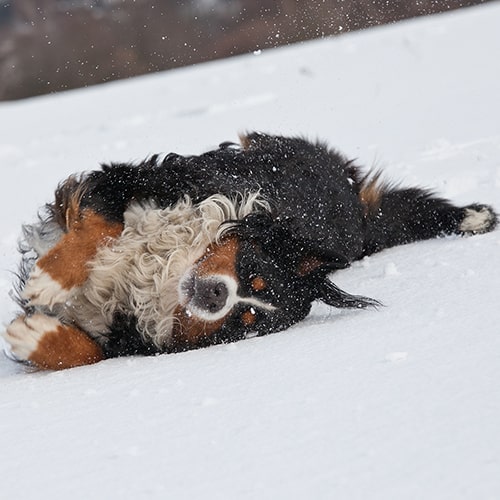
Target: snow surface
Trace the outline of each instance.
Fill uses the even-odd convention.
[[[498,232],[471,238],[452,237],[388,250],[335,275],[335,281],[346,290],[375,297],[387,305],[379,310],[340,312],[318,305],[306,321],[281,334],[176,355],[116,359],[62,372],[33,372],[5,358],[0,360],[0,498],[102,499],[172,498],[237,499],[500,499],[500,236]],[[500,4],[495,2],[480,7],[298,45],[88,89],[0,105],[1,218],[0,259],[0,320],[6,325],[16,312],[8,293],[17,258],[15,250],[20,223],[32,220],[38,206],[49,200],[57,182],[72,172],[93,168],[101,161],[140,159],[153,152],[199,153],[248,129],[323,138],[366,165],[384,167],[389,177],[433,187],[459,203],[482,202],[500,206]]]

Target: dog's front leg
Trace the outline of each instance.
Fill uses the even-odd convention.
[[[48,306],[51,310],[56,304],[65,302],[71,290],[75,287],[81,286],[87,279],[89,270],[88,263],[95,257],[98,247],[109,243],[121,233],[124,226],[120,223],[107,221],[104,217],[90,210],[83,210],[76,220],[72,220],[68,225],[68,230],[54,247],[37,261],[22,292],[22,297],[28,305],[37,306]]]
[[[31,316],[20,316],[7,327],[4,337],[9,344],[13,355],[19,360],[29,362],[43,369],[58,370],[95,363],[104,358],[101,347],[84,332],[75,327],[63,324],[57,318],[41,314],[35,314]]]

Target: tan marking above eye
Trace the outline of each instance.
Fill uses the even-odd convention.
[[[236,258],[239,248],[239,244],[238,239],[234,236],[225,237],[219,244],[213,244],[208,247],[206,253],[197,263],[197,276],[207,276],[215,274],[222,274],[230,276],[237,280],[238,278],[235,266]]]
[[[246,311],[241,315],[241,319],[243,323],[247,326],[250,326],[254,324],[256,320],[256,316],[255,311],[252,310],[254,309],[249,309],[251,310]]]
[[[254,291],[261,291],[267,288],[267,284],[265,280],[261,277],[259,276],[252,279],[251,286]]]

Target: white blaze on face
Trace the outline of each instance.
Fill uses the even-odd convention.
[[[190,316],[194,315],[203,320],[212,322],[220,320],[229,314],[237,304],[243,304],[252,306],[253,314],[255,314],[255,308],[271,311],[275,310],[275,307],[254,297],[246,297],[238,295],[238,282],[231,276],[223,274],[217,274],[201,277],[196,277],[196,267],[185,274],[179,283],[178,291],[179,297],[179,302],[185,309],[186,315]],[[208,307],[201,307],[196,296],[195,287],[196,280],[205,281],[212,283],[219,283],[223,284],[227,293],[224,304],[216,312],[211,312]]]

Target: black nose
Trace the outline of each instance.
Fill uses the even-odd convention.
[[[196,306],[211,313],[216,313],[222,309],[226,304],[229,292],[226,285],[222,281],[210,279],[196,280],[193,301]]]

